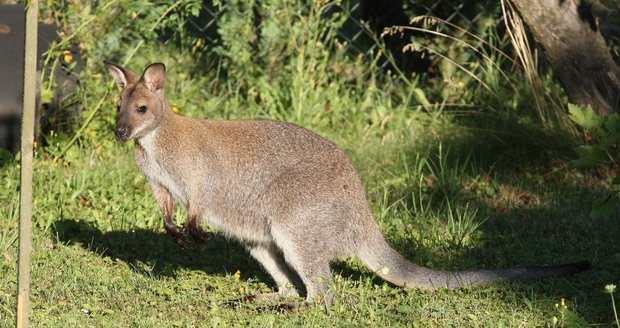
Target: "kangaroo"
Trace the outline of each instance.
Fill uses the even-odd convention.
[[[183,247],[187,246],[188,235],[197,242],[204,242],[208,237],[201,227],[205,222],[229,238],[237,239],[271,276],[277,285],[277,292],[257,295],[255,299],[263,300],[294,296],[305,296],[306,304],[320,300],[330,303],[332,299],[330,262],[354,254],[372,271],[386,281],[407,288],[435,289],[440,288],[454,289],[464,286],[479,286],[507,280],[563,276],[586,270],[590,264],[586,262],[551,266],[453,272],[434,270],[411,263],[389,246],[383,237],[369,207],[361,181],[346,155],[339,147],[315,133],[294,124],[268,120],[239,120],[231,121],[194,119],[175,114],[167,103],[164,94],[166,67],[161,63],[150,64],[140,76],[126,68],[110,62],[104,63],[122,90],[117,106],[115,134],[119,141],[135,140],[135,160],[141,172],[147,177],[155,198],[162,209],[165,230]],[[184,228],[175,224],[172,217],[175,202],[188,209],[188,218]]]

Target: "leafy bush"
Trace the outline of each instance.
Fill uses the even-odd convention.
[[[569,104],[570,119],[577,124],[587,130],[590,134],[586,139],[590,140],[591,144],[582,145],[576,148],[579,158],[571,162],[576,166],[581,167],[592,167],[606,165],[611,165],[616,166],[620,156],[620,152],[617,146],[620,139],[620,116],[616,113],[610,116],[597,116],[589,105],[586,109],[573,104]],[[611,188],[608,194],[594,203],[590,214],[593,218],[611,215],[615,210],[616,206],[620,201],[620,177],[616,174],[611,181]]]

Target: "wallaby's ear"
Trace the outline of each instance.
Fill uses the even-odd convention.
[[[154,92],[163,88],[165,79],[166,71],[166,66],[162,63],[153,63],[146,68],[143,74],[142,78],[146,85],[148,89]]]
[[[137,74],[117,64],[108,61],[104,61],[104,63],[115,80],[120,86],[124,88],[130,83],[134,82],[137,78]]]

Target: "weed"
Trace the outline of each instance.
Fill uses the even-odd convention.
[[[617,309],[615,303],[614,295],[613,295],[616,290],[616,286],[612,284],[610,284],[605,286],[605,291],[610,294],[613,311],[616,325],[618,327],[620,327],[620,321],[618,318]]]
[[[457,247],[463,247],[469,242],[472,236],[487,219],[478,219],[477,216],[478,209],[470,209],[469,205],[465,205],[465,207],[458,207],[453,210],[449,202],[447,202],[447,226],[446,228],[451,244]]]

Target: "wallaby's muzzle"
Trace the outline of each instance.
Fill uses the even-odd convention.
[[[117,141],[119,141],[123,142],[128,140],[129,136],[129,131],[127,127],[121,126],[117,126],[115,129],[115,134]]]

